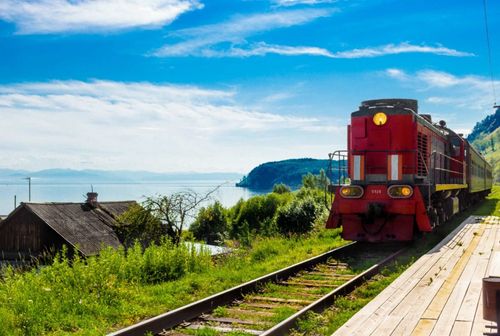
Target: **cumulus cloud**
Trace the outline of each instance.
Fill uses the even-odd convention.
[[[0,4],[0,19],[14,23],[17,27],[19,34],[42,34],[86,32],[106,32],[139,27],[143,28],[160,27],[170,23],[183,13],[196,9],[202,8],[202,4],[197,0],[134,0],[130,1],[118,0],[1,0]]]
[[[413,73],[409,73],[399,69],[389,69],[384,73],[389,77],[398,80],[420,97],[421,102],[430,108],[442,111],[448,111],[448,121],[453,121],[457,128],[468,129],[472,127],[475,123],[483,118],[490,113],[494,98],[492,92],[492,88],[490,79],[486,77],[471,75],[458,76],[448,72],[432,70],[423,70]],[[496,81],[495,86],[499,86],[500,82]]]
[[[193,86],[144,83],[128,83],[96,80],[87,82],[77,81],[61,81],[0,85],[0,117],[3,121],[0,136],[0,158],[4,165],[13,165],[17,162],[30,162],[24,168],[64,167],[122,169],[141,169],[161,171],[212,170],[227,170],[244,171],[252,165],[271,158],[312,156],[311,152],[302,154],[294,143],[302,144],[301,135],[310,138],[310,131],[325,123],[315,118],[284,115],[243,107],[235,102],[237,93],[233,91],[207,89]],[[81,162],[89,163],[82,167]]]

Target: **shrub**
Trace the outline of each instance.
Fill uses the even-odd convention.
[[[317,207],[314,198],[308,197],[303,199],[296,198],[290,203],[279,210],[277,215],[276,222],[279,232],[283,234],[301,234],[309,232],[313,229],[314,224],[317,214]]]
[[[138,204],[134,204],[125,212],[117,218],[118,225],[114,229],[123,244],[128,247],[133,245],[138,240],[143,246],[147,246],[153,243],[159,243],[161,237],[166,234],[165,230],[159,218],[155,217],[150,211]]]
[[[291,188],[287,185],[283,183],[279,183],[274,185],[272,191],[273,193],[282,194],[291,192]]]
[[[294,196],[290,193],[281,194],[273,193],[265,195],[255,196],[245,201],[239,202],[231,211],[231,238],[241,238],[242,234],[246,236],[247,232],[253,235],[257,234],[269,236],[276,233],[275,218],[278,208],[289,202]]]
[[[329,180],[324,170],[322,168],[317,176],[310,173],[303,175],[302,180],[302,187],[312,189],[318,189],[325,190],[325,189],[329,183]]]
[[[223,243],[225,237],[227,236],[228,230],[226,211],[223,207],[220,202],[216,201],[213,205],[201,208],[195,220],[191,225],[189,230],[191,231],[196,239],[205,241],[206,243],[219,245]]]

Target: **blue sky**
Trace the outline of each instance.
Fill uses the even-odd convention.
[[[0,161],[3,168],[40,169],[58,167],[166,171],[226,171],[245,172],[261,162],[297,157],[327,158],[328,152],[345,147],[345,126],[361,100],[394,97],[419,99],[420,112],[433,114],[434,119],[445,119],[450,127],[466,133],[480,120],[491,113],[494,100],[489,74],[482,1],[448,0],[437,1],[327,0],[135,0],[1,0],[0,6]],[[488,6],[495,84],[499,92],[500,20],[500,2],[488,0]]]

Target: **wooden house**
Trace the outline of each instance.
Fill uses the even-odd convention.
[[[104,202],[97,202],[97,193],[88,193],[88,200],[84,203],[21,203],[7,218],[0,222],[0,260],[16,259],[39,255],[47,251],[57,251],[64,245],[76,248],[83,256],[97,255],[103,246],[119,247],[121,244],[113,228],[116,224],[116,218],[127,210],[136,201]]]

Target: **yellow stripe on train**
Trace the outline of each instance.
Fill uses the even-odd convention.
[[[468,185],[466,184],[436,184],[435,190],[438,191],[450,190],[459,189],[464,189],[468,187]]]

